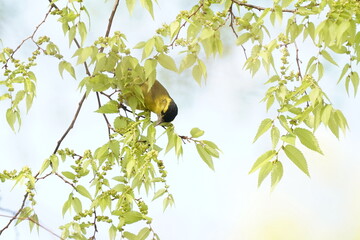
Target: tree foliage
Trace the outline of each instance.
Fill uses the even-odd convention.
[[[160,26],[151,38],[142,40],[133,45],[127,42],[125,32],[111,30],[117,8],[127,6],[129,13],[133,12],[137,0],[127,0],[125,4],[115,0],[105,34],[92,43],[87,43],[88,25],[92,18],[82,0],[56,0],[50,2],[48,11],[43,20],[26,39],[15,48],[5,47],[0,53],[2,72],[0,83],[7,91],[0,96],[0,100],[8,102],[9,106],[4,115],[10,127],[16,132],[21,124],[21,109],[29,110],[36,95],[37,75],[33,68],[41,54],[58,60],[59,75],[80,79],[79,86],[84,93],[71,123],[54,150],[44,162],[39,172],[28,167],[13,171],[3,170],[0,176],[2,182],[25,183],[27,189],[22,204],[6,226],[0,230],[0,235],[14,222],[29,221],[31,230],[35,225],[39,228],[38,217],[34,209],[37,183],[45,180],[50,176],[56,176],[69,187],[68,198],[62,208],[62,215],[73,213],[73,220],[61,226],[61,239],[96,239],[97,223],[107,223],[110,240],[120,236],[125,239],[160,239],[152,227],[147,204],[140,195],[153,193],[153,200],[162,198],[164,209],[173,204],[174,200],[166,180],[165,164],[159,157],[159,153],[174,150],[175,156],[182,156],[184,143],[194,143],[200,158],[213,170],[213,159],[219,157],[219,149],[215,143],[201,139],[204,133],[200,128],[193,128],[188,136],[179,135],[172,124],[156,128],[148,112],[135,110],[143,100],[140,85],[146,81],[151,84],[155,82],[158,70],[167,70],[179,73],[190,70],[195,81],[201,84],[207,77],[206,58],[219,56],[223,54],[225,36],[233,35],[232,41],[242,48],[246,60],[243,66],[255,79],[259,71],[265,71],[269,76],[264,83],[269,86],[262,100],[270,116],[262,121],[255,135],[254,142],[269,132],[269,150],[261,154],[252,167],[250,173],[258,171],[258,186],[270,175],[272,188],[280,181],[283,175],[283,161],[289,160],[308,176],[310,175],[306,157],[301,151],[301,146],[323,154],[314,132],[323,124],[338,138],[349,127],[341,110],[335,108],[327,95],[321,87],[321,81],[328,66],[332,65],[339,69],[335,77],[338,82],[344,82],[347,93],[356,95],[359,83],[358,66],[360,59],[360,34],[357,30],[360,20],[360,2],[355,0],[275,0],[264,3],[234,0],[204,0],[194,1],[194,5],[180,12],[173,21]],[[79,153],[74,149],[62,147],[62,142],[73,127],[83,103],[88,96],[97,98],[99,105],[96,112],[103,115],[109,139],[102,146]],[[64,57],[71,49],[62,49],[47,36],[38,36],[37,32],[49,18],[56,18],[70,46],[76,45],[72,60]],[[34,51],[27,59],[17,59],[17,53],[27,40],[33,43]],[[140,0],[140,4],[155,19],[153,8],[156,1]],[[142,222],[144,226],[137,232],[127,232],[127,225]],[[167,136],[167,146],[158,146],[157,141],[159,136]],[[309,58],[304,52],[313,52]]]

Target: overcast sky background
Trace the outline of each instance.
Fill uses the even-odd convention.
[[[331,98],[335,107],[340,108],[348,119],[350,130],[339,142],[328,130],[321,127],[316,133],[325,157],[303,149],[308,162],[311,179],[283,157],[284,176],[277,188],[271,193],[268,179],[261,188],[257,189],[257,174],[248,175],[249,170],[257,157],[270,148],[270,137],[266,135],[253,145],[252,140],[262,119],[273,116],[265,113],[265,105],[260,102],[267,87],[263,85],[267,76],[261,73],[252,78],[242,68],[245,59],[242,49],[231,44],[226,49],[223,57],[208,60],[208,78],[205,86],[199,87],[188,72],[179,75],[163,71],[159,73],[159,80],[166,86],[179,107],[179,114],[174,122],[177,133],[188,136],[191,128],[198,127],[206,131],[203,138],[216,142],[223,151],[221,158],[215,161],[215,173],[202,162],[191,143],[184,146],[184,157],[178,160],[172,153],[163,156],[168,174],[168,183],[175,198],[176,206],[162,212],[162,200],[151,203],[150,216],[154,218],[153,229],[165,240],[191,240],[206,239],[245,240],[348,239],[360,239],[360,170],[358,149],[360,129],[359,98],[348,97],[342,84],[336,85],[339,69],[327,64],[324,69],[329,72],[319,84]],[[8,102],[0,102],[0,108],[3,114],[0,118],[0,169],[18,169],[29,164],[35,172],[52,152],[58,140],[70,123],[82,94],[77,88],[81,75],[80,71],[76,82],[68,76],[61,80],[58,73],[57,61],[48,57],[41,57],[35,70],[38,78],[37,96],[29,113],[22,115],[22,127],[18,133],[13,133],[6,123],[4,111],[8,106]],[[162,23],[169,23],[176,15],[179,10],[190,8],[196,1],[171,1],[159,0],[159,6],[154,6],[155,21],[138,4],[131,18],[122,0],[112,28],[126,34],[130,47],[141,40],[150,38]],[[47,11],[47,1],[25,1],[15,4],[10,0],[3,0],[0,4],[0,36],[3,46],[14,48],[25,38],[32,33]],[[93,93],[85,102],[75,126],[63,143],[62,147],[73,147],[80,153],[86,149],[93,149],[105,143],[107,139],[106,127],[101,115],[93,112],[98,108]],[[58,226],[64,224],[61,214],[62,203],[67,199],[69,188],[57,179],[52,178],[39,184],[36,209],[42,224],[59,234]],[[92,20],[87,44],[91,44],[96,36],[103,35],[112,6],[112,1],[91,2],[88,7]],[[15,187],[9,195],[12,185],[0,184],[0,207],[16,211],[20,205],[23,195],[22,187]],[[52,235],[41,229],[39,236],[35,231],[29,236],[27,223],[22,223],[17,227],[8,229],[0,239],[55,239]],[[38,36],[48,34],[55,43],[59,43],[64,52],[67,48],[67,39],[57,30],[61,27],[54,17],[50,17],[45,25],[41,27]],[[26,46],[16,57],[27,57],[32,51],[31,44]],[[304,59],[313,53],[303,44],[300,53]],[[0,217],[0,229],[9,219]],[[107,239],[107,231],[99,234],[99,239]],[[12,214],[0,210],[0,214]],[[0,86],[0,95],[5,91]],[[224,40],[231,42],[231,38]]]

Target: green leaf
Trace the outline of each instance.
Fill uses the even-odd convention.
[[[15,130],[14,125],[16,120],[16,116],[14,111],[10,108],[8,109],[7,110],[6,115],[6,119],[9,125],[12,129],[14,132]]]
[[[50,159],[46,159],[43,163],[39,172],[41,175],[50,165]]]
[[[338,83],[339,83],[347,72],[350,67],[350,63],[349,65],[348,63],[344,65],[343,69],[339,78],[337,82]]]
[[[58,170],[59,163],[59,159],[58,156],[53,154],[53,155],[50,156],[50,162],[52,167],[52,171],[55,172]]]
[[[217,150],[222,151],[220,149],[214,142],[206,140],[203,140],[202,142],[212,148]]]
[[[197,58],[198,57],[194,54],[189,54],[185,56],[182,60],[180,65],[179,72],[181,72],[188,68],[189,68],[196,62]]]
[[[153,50],[155,45],[155,38],[152,38],[150,39],[145,43],[142,55],[142,60],[143,60],[148,57],[149,57]],[[139,45],[140,43],[135,46],[135,47]]]
[[[26,96],[26,108],[28,112],[30,108],[31,108],[35,94],[32,92],[30,94],[29,92]]]
[[[333,109],[332,105],[331,104],[327,104],[327,105],[323,107],[321,114],[321,121],[326,125],[328,125],[329,120],[331,116]]]
[[[130,16],[133,12],[135,6],[136,0],[126,0],[126,4],[129,12],[130,14]]]
[[[30,233],[35,225],[37,228],[38,234],[39,232],[39,220],[37,214],[34,213],[33,215],[28,218],[32,220],[29,220],[30,231]]]
[[[87,33],[87,31],[86,26],[84,22],[79,22],[78,25],[78,30],[81,40],[81,46],[83,46],[86,39]]]
[[[110,228],[109,229],[109,240],[115,240],[116,238],[117,232],[117,228],[112,224]]]
[[[69,46],[71,46],[71,43],[74,41],[76,33],[76,25],[72,26],[69,30],[68,36],[69,40]]]
[[[271,172],[271,186],[273,190],[275,186],[276,186],[281,179],[283,175],[283,167],[281,162],[279,161],[275,161],[273,164]]]
[[[141,3],[144,8],[149,12],[153,19],[154,19],[153,7],[152,0],[140,0]]]
[[[268,176],[271,171],[273,166],[273,162],[269,162],[271,161],[264,163],[260,169],[258,177],[258,187],[260,187],[264,179]]]
[[[266,163],[270,161],[276,154],[276,151],[274,150],[269,150],[263,154],[256,160],[251,169],[249,173],[250,174],[254,172],[261,167]]]
[[[335,65],[338,66],[338,65],[328,52],[326,50],[322,50],[320,53],[326,60]]]
[[[170,31],[170,38],[171,40],[176,36],[180,29],[180,22],[178,21],[173,21],[170,25],[169,27]]]
[[[273,126],[271,130],[271,135],[272,145],[273,149],[275,149],[279,141],[280,137],[280,133],[279,129],[275,126]]]
[[[69,179],[74,180],[76,178],[75,174],[72,173],[68,171],[64,171],[62,172],[63,176],[64,176]]]
[[[213,170],[214,170],[214,168],[213,161],[211,156],[205,149],[201,144],[196,144],[196,148],[198,152],[198,153],[204,162]]]
[[[350,78],[353,85],[354,91],[354,96],[356,96],[359,84],[359,76],[357,72],[351,72]]]
[[[75,79],[76,79],[74,67],[68,62],[64,60],[59,63],[59,71],[62,78],[63,78],[63,71],[65,70]]]
[[[261,123],[259,127],[256,135],[253,141],[253,143],[262,135],[268,130],[269,130],[273,123],[273,121],[269,118],[265,119],[261,122]]]
[[[168,206],[170,205],[170,206],[174,205],[174,200],[172,195],[170,193],[163,201],[163,210],[165,211]]]
[[[273,104],[275,99],[274,95],[270,95],[267,100],[266,105],[266,110],[268,111]]]
[[[3,100],[12,98],[10,97],[12,96],[8,93],[6,93],[0,96],[0,101]]]
[[[283,149],[288,158],[301,170],[307,175],[310,176],[309,171],[308,173],[308,168],[306,160],[301,151],[299,150],[295,147],[291,145],[286,145]]]
[[[190,133],[192,138],[196,138],[201,137],[204,133],[204,131],[198,128],[194,128],[192,129],[191,129]]]
[[[174,60],[169,56],[165,54],[161,53],[158,57],[157,59],[160,65],[167,69],[171,70],[172,71],[176,72],[178,71]]]
[[[152,200],[153,201],[161,196],[168,191],[167,190],[167,189],[164,188],[159,190],[154,194],[154,196]]]
[[[124,214],[125,222],[127,224],[131,224],[139,221],[143,219],[143,215],[141,213],[134,211],[129,211]]]
[[[207,39],[214,36],[215,32],[213,29],[208,28],[204,28],[200,35],[200,39],[203,40]]]
[[[151,232],[151,229],[147,227],[144,227],[144,228],[140,230],[137,236],[137,240],[144,240],[148,237]]]
[[[192,74],[193,77],[200,86],[201,84],[201,79],[203,74],[202,73],[201,69],[199,65],[196,65],[193,67]]]
[[[278,118],[280,123],[284,129],[288,131],[290,133],[292,132],[291,128],[290,128],[286,119],[284,115],[280,115]]]
[[[88,58],[94,54],[94,52],[95,48],[97,52],[97,48],[89,47],[85,47],[87,48],[79,48],[75,53],[73,56],[78,56],[77,64],[79,65],[80,64],[84,63]]]
[[[23,100],[25,96],[25,91],[23,90],[21,90],[17,92],[15,98],[12,103],[13,105],[17,105]]]
[[[212,157],[219,158],[219,152],[218,150],[211,147],[207,145],[204,145],[204,148],[208,154],[210,154]]]
[[[175,135],[175,155],[176,153],[177,157],[180,157],[183,153],[182,143],[182,139],[177,135]]]
[[[92,198],[88,190],[83,186],[82,185],[78,185],[76,188],[76,190],[77,192],[85,197],[90,198],[88,199],[92,200]]]
[[[155,59],[147,59],[144,64],[145,76],[146,80],[147,79],[151,76],[153,76],[153,79],[157,78],[156,77],[156,72],[157,60]],[[152,84],[150,83],[148,84],[152,86]],[[154,81],[155,83],[155,80]]]
[[[119,111],[119,104],[118,102],[114,100],[110,100],[110,101],[106,103],[106,104],[102,106],[97,110],[95,112],[106,114],[113,113],[118,113]]]
[[[72,199],[72,203],[71,204],[75,212],[78,214],[82,212],[82,204],[80,200],[78,200],[80,199],[76,197]]]
[[[138,240],[137,237],[138,236],[130,232],[125,231],[123,234],[124,237],[129,240]]]
[[[62,210],[62,214],[64,218],[65,213],[70,209],[72,202],[73,195],[74,194],[70,193],[68,199],[64,204]]]
[[[252,33],[247,32],[243,34],[238,37],[236,43],[237,45],[241,45],[248,41],[250,38],[251,36],[252,38]]]
[[[146,43],[145,41],[142,41],[138,43],[132,48],[137,49],[141,49],[145,47]]]
[[[311,131],[308,130],[303,128],[295,128],[294,130],[294,134],[298,137],[301,143],[308,148],[321,154],[323,154],[321,150],[317,140]]]

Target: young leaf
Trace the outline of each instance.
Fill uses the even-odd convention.
[[[179,72],[181,72],[188,68],[189,68],[196,62],[197,58],[198,57],[194,54],[189,54],[185,56],[182,60],[180,66]]]
[[[283,167],[281,162],[279,161],[275,161],[273,164],[271,172],[271,186],[273,190],[275,186],[276,186],[281,179],[283,175]]]
[[[9,125],[12,129],[14,132],[15,130],[14,126],[16,119],[15,112],[10,108],[8,109],[7,110],[6,115],[6,119]]]
[[[204,162],[213,170],[214,170],[214,167],[211,155],[209,154],[201,144],[196,144],[196,148],[198,152],[198,153]]]
[[[310,176],[309,171],[308,173],[308,168],[306,160],[301,151],[299,150],[295,147],[291,145],[286,145],[283,149],[288,158],[301,170],[307,175]]]
[[[152,200],[153,201],[161,196],[168,191],[164,188],[159,190],[154,194],[154,196]]]
[[[77,214],[81,212],[82,212],[82,204],[80,200],[78,199],[80,198],[75,197],[74,199],[73,197],[71,204],[74,210]]]
[[[249,174],[252,173],[261,167],[266,163],[272,159],[276,154],[276,151],[274,150],[269,150],[263,154],[256,160],[251,169],[249,173]]]
[[[113,100],[110,101],[106,103],[106,104],[102,106],[97,110],[95,112],[106,114],[111,113],[118,113],[119,111],[119,105],[117,101]]]
[[[335,65],[338,66],[338,65],[332,57],[326,50],[322,50],[320,53],[326,60]]]
[[[271,137],[273,148],[277,148],[276,147],[278,143],[280,138],[280,133],[279,129],[275,126],[273,126],[271,130]]]
[[[258,177],[258,187],[260,187],[264,179],[268,176],[271,171],[273,166],[273,162],[271,162],[269,161],[262,165],[262,167],[260,169]]]
[[[296,128],[295,130],[294,128],[294,133],[299,139],[302,144],[308,148],[321,154],[323,154],[320,148],[317,140],[311,131],[301,128]]]
[[[137,0],[126,0],[126,4],[129,12],[130,14],[130,16],[133,12],[136,1]]]
[[[144,228],[140,230],[137,236],[137,240],[144,240],[148,237],[151,232],[151,229],[147,227],[144,227]]]
[[[139,212],[133,211],[129,211],[131,212],[126,212],[124,215],[126,225],[127,224],[131,224],[139,221],[143,219],[143,217],[141,213]]]
[[[161,66],[163,66],[163,67],[172,71],[176,72],[178,71],[174,60],[169,56],[165,54],[163,54],[163,53],[159,55],[157,59]]]
[[[79,22],[78,25],[78,30],[81,40],[81,46],[83,46],[87,35],[87,31],[86,26],[84,22]]]
[[[110,228],[109,229],[109,240],[115,240],[116,238],[117,232],[117,228],[112,224]]]
[[[261,123],[259,127],[256,135],[253,141],[253,143],[262,135],[272,126],[273,122],[270,118],[266,118],[268,119],[264,119]]]
[[[88,190],[83,186],[82,185],[78,185],[76,188],[76,190],[77,192],[85,197],[90,198],[88,199],[92,200],[92,198]]]
[[[198,128],[193,128],[190,132],[192,138],[196,138],[201,137],[204,133],[204,131]]]

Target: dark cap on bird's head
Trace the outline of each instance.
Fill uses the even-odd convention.
[[[162,110],[161,115],[161,119],[159,123],[160,124],[162,122],[170,122],[174,120],[178,113],[178,109],[176,103],[175,103],[172,98],[167,109],[164,113]]]

